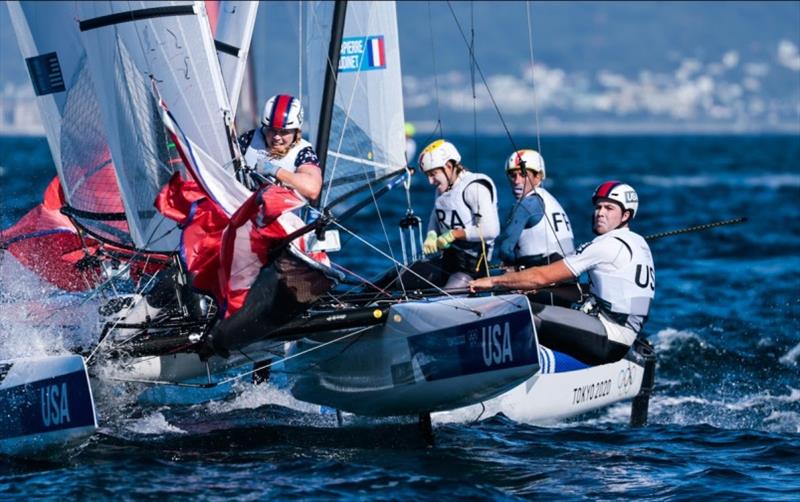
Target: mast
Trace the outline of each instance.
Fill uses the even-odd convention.
[[[346,0],[337,0],[335,3],[328,56],[328,63],[326,67],[325,80],[321,105],[316,147],[323,181],[327,156],[331,123],[336,90],[336,82],[345,22],[347,4]],[[319,204],[319,199],[313,203],[316,208]]]

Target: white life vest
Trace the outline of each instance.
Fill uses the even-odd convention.
[[[538,257],[545,258],[555,254],[566,256],[574,253],[574,238],[568,216],[560,204],[546,189],[540,187],[529,193],[526,197],[540,196],[543,202],[544,216],[534,227],[524,229],[520,234],[515,254],[517,258],[530,257]]]
[[[268,146],[266,144],[264,136],[261,129],[257,129],[254,133],[250,144],[247,148],[244,154],[245,163],[249,166],[256,166],[258,160],[264,155],[272,164],[290,172],[294,173],[298,167],[294,164],[300,151],[307,147],[312,147],[311,143],[302,138],[289,150],[285,156],[279,158],[270,155]]]
[[[433,210],[437,225],[437,233],[441,234],[453,229],[479,225],[481,216],[489,211],[497,211],[495,198],[496,190],[493,182],[487,175],[465,171],[461,173],[451,189],[439,195],[436,199]],[[475,182],[484,185],[491,193],[491,207],[482,208],[478,207],[469,207],[465,199],[465,190]],[[480,241],[474,242],[458,240],[452,246],[473,256],[478,257],[483,249]],[[487,252],[487,259],[491,259],[492,250],[495,238],[487,236],[485,240]]]
[[[639,332],[649,313],[650,305],[655,295],[655,278],[654,265],[650,249],[644,238],[625,227],[608,232],[597,237],[575,255],[566,257],[564,262],[576,276],[587,270],[591,284],[590,292],[599,305],[601,312],[619,325],[631,330],[629,338]]]

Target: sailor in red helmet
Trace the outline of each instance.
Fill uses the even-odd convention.
[[[318,198],[322,184],[322,180],[318,157],[310,143],[302,137],[303,109],[299,100],[292,96],[284,94],[271,97],[265,104],[260,128],[249,131],[239,137],[240,146],[244,154],[245,163],[257,172],[293,189],[306,200],[312,200]]]
[[[579,248],[578,252],[554,263],[489,278],[483,278],[470,282],[473,291],[502,287],[512,289],[537,290],[561,282],[574,279],[584,272],[588,273],[591,285],[589,297],[580,305],[579,310],[556,306],[532,305],[539,342],[550,348],[570,355],[587,364],[594,365],[617,361],[623,357],[638,335],[649,314],[650,305],[655,295],[655,280],[654,265],[650,249],[644,238],[630,230],[629,224],[638,210],[638,195],[631,186],[617,181],[608,181],[597,187],[591,199],[594,205],[593,230],[598,237]]]

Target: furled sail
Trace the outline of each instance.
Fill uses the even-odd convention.
[[[30,74],[50,148],[67,204],[75,211],[72,215],[83,227],[104,240],[127,246],[133,245],[120,196],[107,136],[101,120],[96,88],[88,69],[86,53],[79,34],[77,6],[74,2],[43,1],[39,2],[11,2],[7,4],[18,43]]]
[[[325,206],[353,190],[373,183],[378,179],[405,166],[405,142],[400,60],[395,2],[350,2],[347,6],[344,36],[341,47],[336,90],[321,205]],[[308,25],[306,32],[306,67],[309,95],[305,103],[310,131],[317,131],[324,79],[309,77],[323,75],[327,64],[333,2],[309,2]],[[332,208],[333,215],[341,214],[358,202],[355,197]]]
[[[236,184],[232,172],[231,161],[235,153],[229,140],[232,117],[205,8],[202,2],[178,2],[110,1],[112,2],[78,2],[79,24],[92,78],[96,85],[101,114],[106,131],[133,237],[137,248],[153,251],[170,251],[176,249],[179,237],[176,225],[158,213],[153,205],[156,195],[181,163],[174,155],[162,119],[162,112],[156,94],[161,97],[186,136],[195,146],[195,153],[204,160],[201,164],[216,174],[212,178],[224,183],[204,186],[223,195],[232,195],[233,200],[244,200],[246,196]],[[222,168],[231,172],[218,176]],[[225,207],[227,212],[236,207]]]
[[[224,0],[217,2],[206,2],[207,7],[213,3],[217,10],[215,31],[213,30],[214,40],[231,109],[236,110],[246,70],[250,45],[256,18],[259,2],[247,1],[228,1]]]

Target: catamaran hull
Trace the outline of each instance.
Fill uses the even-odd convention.
[[[554,373],[538,373],[523,383],[504,394],[481,404],[437,414],[432,417],[435,422],[460,422],[486,418],[502,413],[516,422],[542,424],[553,423],[611,405],[617,402],[631,399],[638,395],[641,390],[644,372],[644,366],[629,360],[622,360],[617,362],[573,371]]]
[[[328,331],[308,336],[292,344],[285,364],[287,372],[297,376],[290,390],[295,398],[360,415],[385,416],[417,414],[460,407],[492,398],[526,380],[539,369],[539,360],[534,327],[527,298],[521,294],[476,298],[442,298],[424,302],[407,302],[390,307],[385,324],[357,329]]]
[[[52,451],[61,451],[79,444],[95,432],[97,425],[93,398],[84,361],[81,356],[71,355],[16,359],[0,361],[0,454],[12,457],[35,458],[43,457]]]

